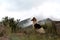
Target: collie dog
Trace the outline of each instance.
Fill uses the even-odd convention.
[[[43,27],[41,27],[41,25],[37,23],[37,20],[34,16],[31,21],[33,22],[33,27],[35,30],[36,31],[40,33],[45,33],[45,31]]]

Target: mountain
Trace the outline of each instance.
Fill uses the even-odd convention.
[[[29,28],[32,24],[31,19],[29,18],[27,19],[26,19],[18,23],[18,26],[23,28],[27,27],[25,28]],[[43,25],[44,25],[46,21],[53,21],[49,18],[41,20],[40,21],[39,19],[38,24]]]
[[[38,21],[38,24],[43,25],[46,23],[44,22],[52,21],[52,19],[48,18]]]
[[[18,26],[24,28],[22,27],[26,27],[32,24],[30,18],[28,18],[18,23]]]

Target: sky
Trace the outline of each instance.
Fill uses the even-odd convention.
[[[9,17],[14,17],[15,19],[19,19],[23,20],[34,16],[42,18],[50,18],[58,20],[60,20],[60,0],[0,0],[0,19],[1,21],[2,17],[8,16]]]

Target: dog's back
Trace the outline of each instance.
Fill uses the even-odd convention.
[[[42,27],[40,25],[36,23],[37,24],[34,24],[35,29],[40,29]]]

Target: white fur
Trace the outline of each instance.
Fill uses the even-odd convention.
[[[37,32],[41,33],[45,33],[45,31],[42,26],[41,28],[36,30]]]

